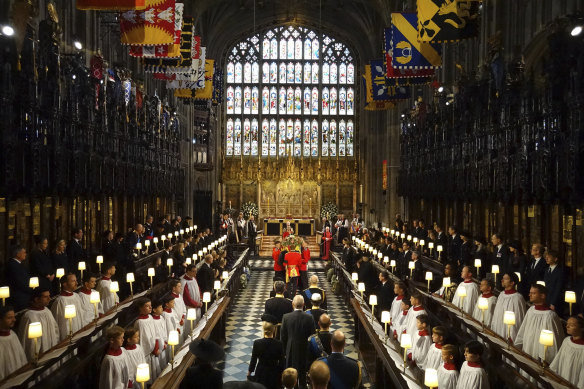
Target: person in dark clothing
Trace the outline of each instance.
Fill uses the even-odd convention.
[[[565,304],[564,299],[564,292],[566,288],[566,284],[567,278],[565,269],[559,262],[559,254],[553,250],[547,250],[545,257],[546,261],[549,266],[544,275],[545,286],[548,290],[547,301],[551,309],[555,311],[561,318]]]
[[[527,259],[525,254],[522,248],[521,242],[518,240],[514,240],[509,244],[510,258],[510,262],[509,266],[510,266],[509,270],[523,274],[526,265]]]
[[[318,358],[325,357],[331,354],[331,343],[332,335],[330,331],[331,320],[328,314],[322,314],[318,322],[319,329],[316,334],[310,336],[308,340],[307,359],[309,365]]]
[[[462,243],[460,247],[460,259],[457,263],[458,267],[467,266],[474,266],[473,258],[473,254],[475,249],[470,234],[466,231],[460,232],[460,236]]]
[[[342,260],[346,267],[348,272],[353,272],[354,268],[355,268],[356,254],[353,248],[351,247],[349,238],[344,238],[342,242],[343,242],[342,256]]]
[[[213,290],[215,275],[215,270],[211,267],[213,262],[213,258],[212,254],[207,254],[204,259],[205,261],[198,270],[196,278],[200,289],[201,293],[208,292],[213,294]]]
[[[361,368],[358,362],[352,358],[346,357],[343,353],[345,345],[345,335],[339,329],[333,333],[331,344],[332,352],[328,357],[318,359],[326,363],[330,370],[330,377],[329,388],[333,389],[348,388],[361,388]]]
[[[275,283],[278,281],[284,281],[283,278],[279,277],[274,277],[273,279],[274,283],[274,289],[270,291],[270,293],[269,297],[271,298],[275,297],[277,293],[275,288],[276,284]],[[286,289],[286,285],[284,282],[284,289],[283,296],[291,301],[292,297],[288,290]]]
[[[366,291],[365,292],[367,296],[376,288],[378,281],[378,277],[375,269],[370,261],[369,257],[363,256],[360,262],[357,263],[358,271],[358,276],[359,282],[364,282]]]
[[[411,273],[411,279],[417,282],[424,282],[425,280],[425,274],[421,261],[421,254],[417,251],[413,251],[412,254],[411,260],[414,264],[414,268],[413,269],[409,269]]]
[[[37,276],[39,279],[39,286],[43,289],[50,290],[53,281],[55,277],[55,271],[48,249],[48,239],[44,237],[38,237],[36,240],[36,248],[30,253],[30,272],[31,276]]]
[[[189,346],[189,351],[197,357],[193,366],[188,368],[185,377],[180,385],[180,389],[200,388],[211,389],[221,389],[223,386],[223,373],[219,370],[213,367],[213,363],[223,359],[225,355],[223,348],[211,340],[200,338],[193,341]]]
[[[380,286],[378,288],[377,292],[376,292],[378,300],[378,308],[375,313],[381,318],[381,311],[390,311],[393,300],[395,296],[393,289],[393,282],[390,281],[390,276],[388,271],[384,269],[379,275]]]
[[[78,263],[81,261],[87,261],[87,254],[83,246],[83,230],[80,228],[73,228],[72,233],[72,238],[67,245],[66,250],[69,262],[69,270],[72,272],[78,272]]]
[[[496,233],[491,236],[491,241],[494,247],[493,251],[492,262],[491,264],[495,264],[499,266],[501,274],[512,272],[510,266],[510,253],[508,247],[504,242],[501,234]]]
[[[459,234],[456,226],[449,226],[448,228],[449,240],[448,255],[450,259],[459,262],[461,259],[461,250],[462,240]]]
[[[269,322],[263,322],[263,328],[264,338],[255,340],[253,344],[252,353],[247,376],[250,377],[255,372],[254,377],[254,381],[263,385],[267,388],[279,388],[281,374],[284,368],[285,362],[282,343],[280,340],[274,339],[276,328],[274,324]]]
[[[274,285],[275,297],[270,298],[266,300],[265,305],[264,312],[273,315],[277,319],[277,323],[281,323],[284,314],[289,313],[293,311],[292,301],[284,297],[285,289],[285,283],[282,281],[276,281]]]
[[[312,305],[310,309],[306,310],[306,313],[308,313],[312,316],[314,320],[315,330],[319,329],[318,323],[320,319],[321,315],[325,314],[328,312],[320,307],[322,301],[322,297],[319,293],[315,293],[311,295],[311,300]]]
[[[106,230],[102,236],[102,246],[101,253],[106,261],[112,262],[116,260],[116,253],[114,237],[114,233],[110,230]]]
[[[10,291],[10,298],[9,300],[14,307],[15,311],[17,312],[28,307],[33,291],[29,286],[30,276],[29,272],[24,263],[27,255],[26,250],[21,246],[14,246],[11,252],[11,259],[8,260],[6,266],[6,277]]]
[[[538,281],[543,281],[548,266],[544,258],[545,250],[544,246],[540,244],[532,244],[531,253],[532,258],[528,264],[524,268],[521,279],[524,281],[519,283],[519,292],[526,298],[528,297],[530,286]]]
[[[398,277],[402,278],[409,274],[408,266],[412,256],[412,252],[410,247],[410,243],[408,241],[404,241],[402,244],[403,251],[398,258],[397,263],[397,269],[396,269]]]

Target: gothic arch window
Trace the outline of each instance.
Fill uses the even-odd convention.
[[[280,26],[249,37],[235,44],[228,53],[226,68],[225,138],[226,142],[225,153],[227,157],[251,156],[272,157],[280,156],[342,158],[354,158],[355,106],[355,72],[354,57],[351,51],[345,44],[330,36],[317,33],[306,27]]]

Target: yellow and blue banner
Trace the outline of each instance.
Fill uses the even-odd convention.
[[[400,69],[431,69],[440,67],[442,63],[441,56],[441,49],[440,45],[423,42],[418,41],[418,16],[414,13],[392,13],[391,42],[391,53],[392,59],[391,64],[393,68]]]
[[[418,34],[418,41],[423,42],[452,42],[477,36],[479,29],[479,10],[482,0],[417,0]]]
[[[366,104],[365,109],[370,110],[378,110],[390,108],[394,106],[393,102],[406,99],[410,97],[410,88],[402,85],[389,85],[385,76],[383,62],[382,60],[372,60],[369,65],[365,66],[364,84],[365,98]],[[379,104],[381,103],[391,103],[389,104]]]

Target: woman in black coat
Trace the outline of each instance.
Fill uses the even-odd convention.
[[[44,289],[50,289],[55,276],[55,269],[51,260],[48,249],[48,240],[44,237],[38,237],[36,241],[36,248],[30,253],[30,274],[39,277],[39,285]]]
[[[263,385],[267,388],[279,388],[281,376],[285,363],[283,348],[281,341],[273,338],[275,333],[275,325],[265,321],[263,325],[264,338],[255,340],[253,346],[250,364],[248,370],[248,378],[255,370],[255,375],[253,381],[257,382]]]

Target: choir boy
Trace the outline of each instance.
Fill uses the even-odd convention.
[[[0,309],[0,350],[2,350],[0,353],[0,381],[26,364],[27,362],[26,356],[17,336],[12,330],[15,324],[16,320],[14,309],[10,306],[5,306]]]
[[[136,381],[136,377],[137,367],[139,364],[146,363],[146,358],[143,351],[142,347],[139,347],[140,339],[140,333],[138,329],[134,327],[130,327],[125,330],[124,337],[124,348],[129,360],[129,378],[132,382],[134,388],[138,388],[138,384]]]
[[[458,286],[452,301],[452,304],[460,308],[461,304],[461,298],[459,294],[462,288],[466,289],[466,296],[463,301],[462,311],[470,315],[472,313],[478,299],[479,293],[479,288],[477,284],[473,282],[472,276],[473,276],[471,268],[468,266],[464,266],[461,272],[461,276],[463,280]]]
[[[112,262],[107,262],[102,265],[102,277],[98,284],[97,289],[100,293],[100,297],[103,311],[107,312],[119,303],[119,298],[117,293],[112,293],[110,290],[113,275],[115,275],[116,271],[116,265]]]
[[[152,302],[152,316],[156,328],[158,339],[162,339],[162,351],[160,355],[160,364],[161,370],[164,370],[169,360],[169,349],[167,346],[169,330],[167,328],[165,319],[162,317],[163,311],[163,303],[161,299],[157,299]]]
[[[503,293],[500,293],[497,299],[497,303],[494,309],[490,325],[492,330],[504,339],[514,341],[525,316],[526,308],[526,304],[522,295],[516,291],[516,287],[519,282],[518,276],[515,273],[511,272],[503,275],[501,282],[502,286],[504,289]],[[508,329],[503,320],[505,311],[514,311],[516,324],[510,328],[509,335],[509,339],[507,333]]]
[[[573,316],[568,319],[566,327],[569,336],[564,339],[560,349],[550,366],[550,369],[569,381],[575,386],[579,388],[584,388],[584,357],[584,318],[577,316]]]
[[[432,345],[432,339],[428,330],[429,324],[429,318],[427,314],[422,314],[416,317],[417,332],[412,336],[412,340],[413,346],[412,351],[408,357],[411,361],[421,367],[429,349]]]
[[[395,331],[394,323],[397,323],[402,313],[401,303],[404,298],[407,287],[403,281],[399,281],[394,284],[394,292],[396,296],[393,301],[391,305],[390,311],[391,325],[391,329]]]
[[[100,370],[99,389],[124,389],[132,387],[132,381],[130,380],[129,369],[130,360],[122,346],[124,339],[124,329],[118,326],[114,326],[107,329],[106,334],[108,342],[108,348],[102,361]]]
[[[456,362],[457,348],[455,345],[447,344],[442,347],[442,361],[445,363],[439,367],[437,371],[438,377],[438,389],[456,389],[459,373],[456,367]]]
[[[401,312],[397,319],[393,323],[392,327],[394,328],[393,334],[394,338],[400,341],[401,339],[401,335],[404,331],[406,327],[408,311],[410,310],[411,306],[410,298],[406,296],[401,301],[400,308]]]
[[[458,379],[456,389],[488,389],[490,388],[487,374],[484,368],[482,368],[481,361],[481,356],[484,350],[483,345],[479,342],[475,340],[471,340],[465,344],[465,353],[464,351],[465,361],[462,366]]]
[[[95,308],[94,304],[90,302],[91,292],[95,288],[96,284],[96,276],[89,272],[85,272],[83,276],[83,287],[79,290],[78,294],[80,298],[83,311],[78,313],[82,316],[83,326],[89,324],[95,320]],[[97,305],[97,315],[104,315],[103,307],[100,301]]]
[[[432,329],[432,337],[433,345],[429,347],[426,357],[423,362],[422,368],[425,369],[431,368],[437,370],[440,366],[442,362],[442,350],[443,344],[446,334],[446,328],[442,326],[437,326]]]
[[[484,278],[480,284],[480,290],[481,294],[480,297],[486,298],[488,302],[488,309],[484,311],[484,324],[489,327],[491,322],[492,317],[497,301],[497,297],[493,294],[494,286],[494,282],[490,279]],[[483,315],[482,311],[478,306],[478,298],[473,311],[473,318],[482,323],[483,321]]]
[[[416,319],[419,315],[426,314],[426,312],[422,305],[422,295],[418,292],[414,292],[410,298],[411,303],[412,307],[408,312],[405,325],[402,333],[407,333],[411,335],[413,340],[414,335],[418,332],[417,320]]]
[[[40,353],[47,351],[56,345],[59,341],[59,328],[52,313],[47,307],[51,299],[49,289],[37,288],[33,292],[30,309],[26,310],[20,319],[18,332],[19,338],[24,349],[29,362],[33,361],[35,354],[35,344],[34,340],[28,338],[28,328],[31,322],[41,322],[42,334],[41,338],[37,340],[38,346],[37,352]]]
[[[136,325],[140,333],[140,344],[147,359],[150,365],[150,370],[151,382],[154,382],[160,373],[160,362],[159,358],[164,346],[163,340],[158,338],[156,326],[154,320],[150,314],[152,310],[152,304],[150,300],[145,298],[138,303],[139,316]]]

